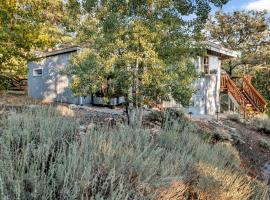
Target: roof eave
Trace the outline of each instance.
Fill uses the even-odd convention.
[[[230,58],[236,58],[241,56],[241,52],[235,51],[225,48],[220,45],[210,42],[208,42],[207,45],[207,49],[211,51],[219,53],[221,58],[225,59]]]
[[[36,57],[37,59],[39,58],[43,58],[53,56],[67,53],[74,52],[75,52],[81,49],[79,46],[74,46],[72,47],[66,48],[58,50],[57,50],[50,52],[42,53],[37,55]]]

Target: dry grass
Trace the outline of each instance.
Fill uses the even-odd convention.
[[[240,122],[241,121],[241,117],[239,113],[233,112],[227,112],[226,115],[227,115],[227,119],[232,120],[230,121]]]
[[[240,161],[236,150],[231,146],[220,144],[211,145],[201,139],[193,125],[185,120],[167,124],[153,140],[150,136],[149,131],[140,128],[134,129],[126,126],[116,129],[100,128],[90,129],[84,135],[79,135],[79,126],[74,119],[61,116],[54,108],[44,108],[40,109],[29,109],[19,113],[12,113],[5,119],[0,120],[3,127],[0,131],[0,199],[95,199],[99,200],[146,199],[156,199],[160,200],[175,199],[242,199],[254,199],[267,200],[269,196],[267,187],[259,184],[255,181],[250,179],[240,167]]]
[[[259,141],[259,146],[265,150],[270,150],[270,141],[267,140],[263,138],[262,137]]]
[[[229,200],[250,199],[252,192],[252,186],[248,183],[252,180],[235,172],[230,169],[226,169],[220,170],[206,163],[199,162],[197,165],[197,169],[200,175],[197,187],[198,192],[199,196],[199,199],[210,199]],[[241,189],[238,187],[241,186]]]
[[[155,200],[179,200],[183,199],[188,196],[188,194],[190,191],[190,186],[189,186],[181,181],[176,181],[172,183],[168,188],[164,189],[160,192],[158,192],[158,194]]]
[[[259,115],[252,119],[251,124],[257,128],[258,130],[263,131],[268,134],[270,134],[270,117],[269,119],[268,115],[264,114],[260,114],[262,115]]]
[[[0,104],[16,106],[28,105],[32,105],[41,104],[41,101],[37,100],[34,99],[28,96],[26,95],[28,94],[12,93],[14,94],[7,93],[9,92],[0,91]]]

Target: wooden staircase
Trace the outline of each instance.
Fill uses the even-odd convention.
[[[251,83],[251,77],[249,76],[244,76],[241,81],[241,85],[239,87],[231,78],[228,74],[222,74],[221,79],[221,92],[227,92],[230,98],[234,103],[239,110],[241,114],[243,114],[245,118],[246,118],[265,112],[267,108],[267,102],[264,98],[254,87]]]

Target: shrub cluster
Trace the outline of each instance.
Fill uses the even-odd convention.
[[[267,140],[263,138],[262,137],[259,141],[259,143],[260,147],[266,150],[270,150],[270,142]]]
[[[252,119],[251,124],[255,126],[258,130],[263,131],[268,134],[270,134],[270,119],[267,115],[263,114],[261,115],[259,115]]]
[[[247,177],[239,166],[240,162],[236,153],[233,149],[223,144],[210,145],[202,140],[199,135],[195,133],[194,128],[190,123],[180,121],[164,127],[156,137],[151,139],[148,131],[143,129],[132,129],[128,127],[122,127],[118,129],[112,129],[95,128],[83,135],[78,134],[78,125],[72,118],[62,118],[52,107],[32,110],[26,110],[21,113],[11,113],[3,122],[4,127],[0,133],[0,199],[101,199],[112,199],[116,200],[129,199],[165,199],[169,196],[184,199],[268,199],[269,192],[266,186],[261,185]]]
[[[227,119],[232,120],[230,121],[240,122],[241,120],[241,115],[239,113],[233,112],[227,112]]]
[[[8,88],[8,77],[5,76],[0,74],[0,91],[5,90],[9,89]]]

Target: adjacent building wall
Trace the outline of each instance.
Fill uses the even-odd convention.
[[[38,99],[42,99],[45,101],[51,102],[55,101],[59,102],[77,104],[79,103],[79,97],[74,97],[70,88],[70,78],[66,75],[61,72],[68,66],[72,53],[70,52],[68,53],[60,54],[43,58],[38,61],[29,62],[28,67],[29,68],[28,75],[28,94],[32,97]],[[35,69],[42,69],[43,71],[41,76],[36,76],[33,74]],[[91,98],[86,98],[84,103],[90,103]]]
[[[54,101],[66,103],[79,104],[79,97],[74,97],[70,88],[70,78],[62,73],[61,72],[68,66],[70,58],[71,58],[72,52],[67,52],[69,53],[59,54],[43,58],[38,61],[29,62],[28,67],[29,67],[28,78],[28,92],[31,97],[38,99],[42,99],[50,102]],[[219,98],[220,87],[221,67],[221,62],[218,57],[213,55],[209,55],[209,70],[216,70],[216,74],[203,75],[195,81],[191,86],[197,90],[193,95],[191,100],[191,104],[188,108],[188,112],[191,112],[196,115],[201,114],[205,114],[214,115],[218,111],[220,107]],[[203,72],[202,58],[200,56],[194,63],[196,67],[199,74]],[[164,102],[164,107],[179,107],[176,102],[173,100],[169,102]],[[34,76],[33,71],[35,69],[42,69],[43,71],[42,76]],[[91,102],[91,98],[87,97],[89,98],[85,98],[83,103],[88,104]]]
[[[191,104],[188,109],[188,112],[191,112],[196,115],[205,115],[203,114],[214,115],[218,110],[219,112],[220,104],[219,100],[221,69],[221,62],[217,56],[208,55],[209,57],[209,70],[216,70],[216,74],[203,75],[195,81],[194,82],[192,86],[196,91],[193,95],[191,100]],[[203,71],[202,58],[200,57],[194,62],[197,69],[197,71],[200,75]]]

